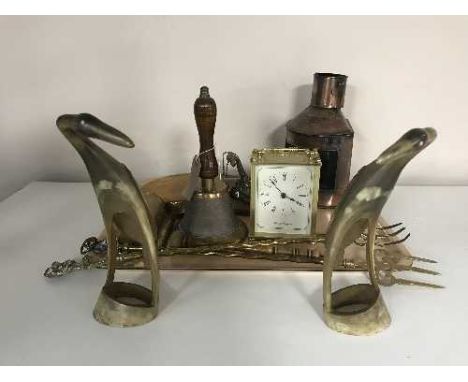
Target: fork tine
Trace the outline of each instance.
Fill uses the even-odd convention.
[[[428,282],[423,282],[412,280],[402,279],[398,278],[394,278],[395,283],[400,285],[419,286],[432,288],[441,289],[445,288],[446,287],[437,284],[427,283]]]
[[[430,259],[426,258],[413,256],[407,256],[416,261],[430,263],[434,264],[439,263],[435,260]]]
[[[395,231],[388,233],[384,234],[388,237],[392,237],[396,236],[406,230],[406,227],[401,227],[401,228]]]
[[[384,245],[388,246],[389,245],[393,245],[400,244],[404,242],[409,238],[411,234],[409,232],[404,238],[397,240],[389,242],[384,243]]]
[[[433,275],[438,276],[436,275],[440,275],[440,272],[435,271],[419,267],[415,267],[411,266],[410,268],[409,266],[407,270],[416,272],[421,273]]]
[[[376,229],[382,230],[386,230],[395,228],[402,225],[404,223],[400,222],[398,223],[386,226],[379,227]]]

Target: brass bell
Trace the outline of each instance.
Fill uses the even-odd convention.
[[[232,201],[229,195],[226,184],[218,179],[218,164],[215,154],[213,140],[217,112],[215,100],[210,96],[208,87],[204,86],[200,88],[200,96],[195,100],[194,111],[199,136],[200,148],[198,156],[200,164],[201,189],[195,191],[186,206],[184,216],[180,224],[180,228],[186,234],[186,241],[188,245],[200,245],[237,242],[244,239],[247,235],[248,231],[246,226],[235,214]]]

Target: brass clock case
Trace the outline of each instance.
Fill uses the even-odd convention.
[[[251,168],[250,229],[250,235],[254,237],[280,237],[295,238],[311,237],[315,234],[316,228],[316,224],[318,197],[319,181],[321,161],[317,150],[294,148],[265,148],[263,149],[254,149],[252,153],[250,162]],[[256,230],[255,224],[256,220],[257,192],[257,168],[261,166],[267,166],[267,165],[300,166],[309,166],[312,168],[311,175],[311,186],[310,197],[311,206],[310,217],[311,221],[310,230],[307,234],[275,233],[263,232]]]

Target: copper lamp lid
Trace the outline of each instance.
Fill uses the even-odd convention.
[[[346,75],[331,73],[315,73],[314,76],[311,105],[316,107],[325,108],[342,108],[344,104],[347,77]]]

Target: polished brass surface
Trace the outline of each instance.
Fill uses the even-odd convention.
[[[309,232],[306,236],[312,236],[316,234],[318,199],[318,184],[319,180],[321,163],[320,158],[316,150],[301,149],[293,148],[272,148],[270,149],[254,149],[251,155],[250,163],[251,165],[251,182],[250,189],[251,193],[250,200],[250,235],[260,237],[276,237],[281,235],[262,232],[258,232],[255,228],[255,216],[257,205],[256,195],[257,193],[257,176],[256,171],[257,167],[264,165],[282,165],[286,166],[291,165],[311,166],[312,171],[310,197],[311,209],[310,219],[312,224]],[[281,236],[288,237],[298,237],[299,235],[282,234]]]
[[[254,149],[251,156],[250,163],[255,165],[270,164],[283,164],[306,165],[320,166],[321,164],[320,158],[316,150],[312,150],[296,148],[267,148],[263,149]]]
[[[324,318],[327,325],[334,330],[347,334],[360,335],[367,335],[374,334],[388,327],[390,323],[390,317],[381,295],[378,284],[379,280],[374,247],[377,239],[377,220],[393,189],[401,172],[410,160],[430,144],[436,137],[436,131],[431,128],[410,130],[386,150],[375,160],[360,170],[353,179],[341,201],[336,208],[331,225],[327,233],[323,280]],[[355,285],[332,292],[332,276],[335,265],[342,261],[345,248],[361,237],[367,228],[366,255],[366,261],[371,283]]]
[[[158,253],[155,228],[152,219],[162,218],[159,213],[150,216],[149,207],[131,173],[125,165],[119,162],[91,141],[90,137],[125,147],[134,147],[133,142],[124,134],[89,114],[79,114],[77,115],[63,115],[56,120],[58,128],[78,152],[86,165],[102,213],[107,239],[107,278],[94,309],[94,317],[103,324],[121,327],[142,325],[155,318],[158,312],[159,282]],[[134,239],[142,244],[142,257],[150,271],[151,279],[151,290],[136,284],[114,281],[118,252],[118,242],[122,240]],[[162,201],[153,198],[151,203],[162,205]]]

